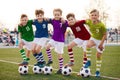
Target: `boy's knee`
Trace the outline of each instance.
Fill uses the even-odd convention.
[[[101,53],[97,53],[97,58],[100,58],[102,54]]]
[[[73,48],[69,45],[66,47],[69,49]]]

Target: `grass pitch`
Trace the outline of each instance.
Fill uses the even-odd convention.
[[[37,74],[33,74],[32,69],[33,68],[29,66],[29,74],[21,76],[18,72],[18,65],[15,63],[20,63],[22,60],[21,56],[19,52],[19,49],[15,48],[0,48],[0,80],[116,80],[120,80],[120,50],[120,46],[107,46],[103,54],[103,57],[101,71],[101,76],[104,76],[100,78],[97,78],[93,76],[92,76],[88,78],[82,78],[81,76],[77,76],[76,73],[72,73],[70,76],[66,76],[60,75],[55,74],[56,70],[55,69],[51,75]],[[74,54],[75,64],[72,68],[73,71],[78,72],[82,66],[82,60],[83,52],[81,48],[76,47],[72,50],[74,50]],[[91,59],[92,59],[91,71],[94,76],[95,70],[95,64],[96,56],[95,51],[96,51],[93,47],[92,51],[92,55]],[[53,51],[52,50],[53,61],[53,65],[52,63],[53,68],[58,69],[58,63],[57,54]],[[64,60],[64,64],[68,62],[69,61],[69,57],[67,53],[67,49],[66,48],[64,49],[65,53],[63,54]],[[31,53],[30,58],[30,65],[34,65],[36,62],[35,58],[34,58]],[[46,61],[48,60],[47,56],[45,52],[45,50],[43,50],[44,57]],[[106,78],[102,78],[105,76],[106,76]]]

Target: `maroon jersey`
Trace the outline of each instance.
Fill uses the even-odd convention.
[[[85,20],[80,20],[82,21],[77,21],[74,25],[70,26],[71,29],[75,37],[75,38],[79,38],[83,40],[89,40],[90,36],[90,34],[87,30],[84,25],[85,24]]]

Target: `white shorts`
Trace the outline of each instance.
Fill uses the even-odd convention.
[[[100,53],[104,53],[103,52],[105,48],[104,48],[105,46],[105,42],[103,43],[103,47],[104,49],[101,51],[98,47],[101,41],[102,40],[98,40],[92,37],[91,36],[90,40],[94,41],[94,42],[96,46],[95,46],[97,51]]]
[[[34,43],[35,43],[41,46],[41,47],[45,47],[45,46],[47,43],[49,39],[47,38],[34,38],[33,44]]]
[[[88,40],[83,40],[79,38],[76,38],[72,41],[74,42],[79,46],[83,48],[83,51],[86,51],[86,47],[87,43]]]
[[[55,41],[52,39],[51,39],[48,44],[49,44],[53,47],[54,47],[56,53],[63,54],[64,53],[63,49],[64,51],[64,42],[61,42]]]
[[[32,45],[33,41],[29,42],[23,39],[22,40],[26,49],[28,50],[32,50]]]

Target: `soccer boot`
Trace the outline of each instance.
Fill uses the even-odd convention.
[[[73,66],[74,64],[74,62],[69,62],[64,66]]]
[[[91,66],[91,61],[88,60],[85,65],[84,68],[89,68],[87,67]]]
[[[53,61],[49,60],[47,64],[45,65],[50,66],[51,63],[52,65]]]
[[[98,71],[96,71],[95,75],[96,77],[100,77],[100,72]]]
[[[28,62],[26,61],[24,61],[20,63],[19,66],[28,65]]]
[[[33,66],[40,66],[38,67],[43,68],[46,64],[46,62],[44,61],[42,62],[38,62]]]
[[[55,73],[58,74],[62,74],[62,70],[60,69]]]

